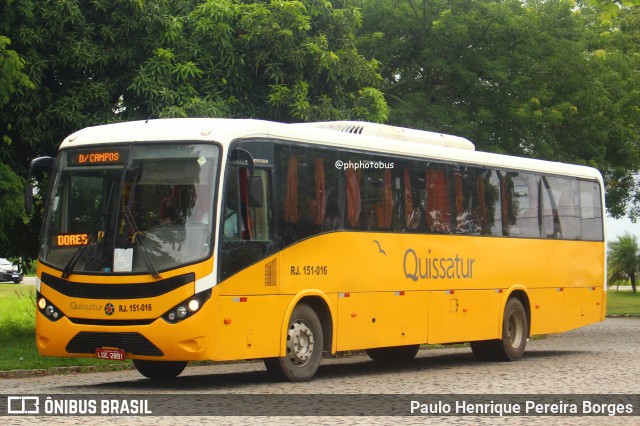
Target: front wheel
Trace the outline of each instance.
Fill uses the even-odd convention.
[[[321,322],[313,308],[305,304],[298,304],[293,311],[289,321],[286,339],[286,353],[285,357],[269,358],[263,360],[268,371],[275,379],[296,382],[308,381],[314,376],[320,365],[323,348],[323,336]]]
[[[185,368],[188,362],[184,361],[155,361],[134,359],[133,361],[134,365],[140,374],[150,379],[157,380],[163,380],[172,379],[178,376]]]
[[[529,331],[528,322],[526,311],[520,300],[516,298],[510,298],[506,304],[503,318],[502,333],[502,339],[471,342],[471,348],[476,358],[480,360],[491,361],[515,361],[521,358],[524,353]]]

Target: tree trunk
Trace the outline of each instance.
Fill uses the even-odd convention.
[[[632,271],[629,275],[630,280],[632,288],[632,292],[635,293],[636,293],[636,288],[635,273],[633,272]]]

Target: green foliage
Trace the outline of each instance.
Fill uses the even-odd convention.
[[[15,92],[16,87],[20,87],[33,88],[33,84],[29,80],[26,74],[23,74],[24,60],[14,51],[7,48],[11,43],[10,39],[4,36],[0,35],[0,107],[8,103],[10,95]]]
[[[364,59],[356,50],[355,31],[360,21],[359,11],[352,7],[337,8],[326,0],[244,0],[120,0],[64,1],[0,0],[0,137],[0,155],[13,172],[12,182],[24,174],[30,160],[41,155],[54,155],[62,138],[80,128],[109,122],[157,117],[250,117],[288,121],[347,119],[385,121],[388,113],[386,102],[378,87],[381,82],[376,61]],[[11,207],[0,215],[0,229],[17,228],[21,232],[12,234],[11,254],[29,259],[35,256],[40,210],[31,218],[20,218],[20,211]],[[3,205],[20,199],[13,190],[0,195]]]
[[[0,162],[0,201],[3,205],[0,209],[0,257],[16,256],[8,250],[16,236],[15,234],[17,229],[16,222],[20,221],[22,210],[22,202],[24,182],[22,178],[18,177],[6,164]]]
[[[589,5],[566,0],[557,1],[483,0],[464,2],[449,0],[353,0],[363,8],[364,24],[359,39],[360,52],[379,61],[384,83],[383,90],[390,106],[389,120],[393,124],[464,135],[476,143],[479,149],[594,166],[602,170],[607,186],[607,202],[610,213],[617,217],[624,215],[631,206],[631,215],[640,216],[640,188],[632,177],[640,168],[640,110],[639,106],[640,68],[640,8],[618,8],[609,25],[602,22],[599,1]]]

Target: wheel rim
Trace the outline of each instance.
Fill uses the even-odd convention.
[[[513,311],[509,317],[507,331],[507,338],[509,343],[511,347],[515,349],[519,347],[522,341],[524,328],[523,320],[517,311]]]
[[[288,357],[294,365],[301,367],[307,364],[311,358],[314,350],[314,339],[312,331],[302,322],[298,320],[293,323],[289,329],[287,343],[287,349]]]

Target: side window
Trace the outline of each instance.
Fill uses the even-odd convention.
[[[427,197],[426,168],[423,164],[416,162],[405,161],[403,165],[402,178],[405,224],[405,229],[409,232],[426,232]]]
[[[538,198],[539,196],[539,177],[528,173],[508,172],[503,172],[501,187],[502,191],[503,234],[516,237],[540,237],[539,208]]]
[[[242,233],[243,227],[246,231],[246,226],[241,219],[240,206],[240,199],[238,170],[238,166],[230,166],[228,173],[223,220],[223,241],[234,241],[242,239]]]
[[[453,201],[454,203],[453,192],[454,181],[453,176],[453,167],[449,165],[433,164],[429,164],[426,173],[426,191],[427,189],[426,218],[428,232],[439,233],[453,233],[455,229],[453,225],[454,214]]]
[[[401,198],[401,190],[400,185],[394,177],[394,170],[391,166],[392,162],[385,158],[359,154],[349,154],[345,163],[345,176],[347,191],[347,214],[349,227],[353,229],[389,231],[394,223],[394,211],[396,204]]]
[[[560,238],[567,239],[581,239],[580,209],[580,195],[578,187],[578,182],[576,179],[548,176],[546,179],[548,183],[556,205],[559,225],[555,232],[559,233]]]
[[[600,186],[597,182],[585,181],[579,180],[580,202],[581,235],[583,239],[588,240],[603,241],[603,227],[602,208]]]
[[[551,185],[550,178],[542,175],[540,189],[540,210],[541,234],[543,238],[562,238],[562,234],[559,215],[556,198],[559,195],[557,189],[555,192]]]
[[[225,200],[223,224],[223,241],[237,241],[241,240],[260,241],[268,241],[272,239],[272,231],[270,225],[270,205],[269,201],[271,197],[269,185],[270,179],[270,174],[268,170],[256,168],[253,176],[250,176],[246,167],[240,167],[236,165],[230,165],[229,168]]]
[[[278,176],[279,232],[284,245],[289,245],[301,239],[320,233],[344,228],[345,202],[345,193],[341,171],[335,165],[339,155],[335,151],[299,146],[277,145],[276,150],[276,161],[279,172]]]
[[[456,229],[458,234],[481,235],[501,235],[501,216],[499,183],[496,172],[492,170],[461,166],[454,169],[454,178],[456,206]]]
[[[481,198],[481,207],[484,219],[482,226],[482,235],[502,235],[502,216],[501,203],[500,182],[498,174],[495,170],[483,170],[482,177],[478,182],[479,190],[483,195]]]
[[[248,190],[246,195],[247,199],[247,222],[249,225],[249,235],[251,240],[262,241],[268,241],[272,240],[271,218],[271,208],[270,204],[271,196],[271,189],[269,185],[271,181],[269,170],[256,168],[254,172],[254,176],[247,182]]]
[[[273,241],[271,201],[272,197],[270,182],[271,170],[255,167],[253,178],[249,174],[248,169],[245,165],[230,164],[227,169],[222,220],[220,258],[218,271],[219,279],[223,280],[273,253],[276,247]]]

